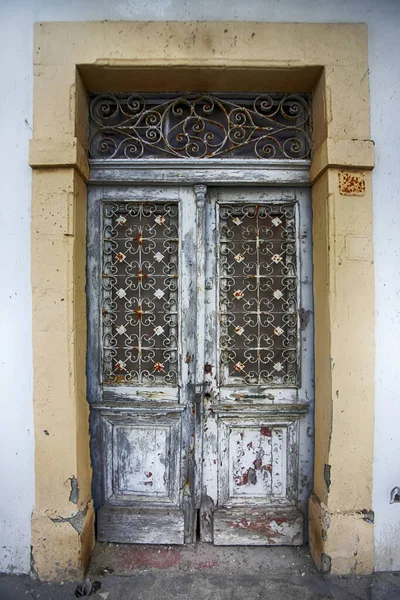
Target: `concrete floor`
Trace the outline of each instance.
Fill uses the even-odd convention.
[[[205,544],[181,547],[152,547],[109,544],[96,544],[88,574],[90,581],[102,585],[89,597],[95,600],[306,600],[400,600],[400,573],[376,573],[371,576],[353,576],[343,577],[323,576],[317,572],[306,549],[286,547],[264,548],[250,547],[217,547]],[[59,584],[51,584],[38,582],[26,576],[0,575],[0,600],[73,600],[78,582],[67,582]]]

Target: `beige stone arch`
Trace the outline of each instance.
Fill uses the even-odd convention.
[[[313,91],[314,155],[311,168],[313,211],[316,385],[314,494],[310,501],[310,547],[317,566],[335,573],[370,573],[373,568],[373,517],[371,510],[374,392],[374,314],[371,171],[374,163],[373,144],[370,140],[367,50],[367,30],[363,24],[319,24],[212,22],[66,22],[36,24],[34,55],[34,128],[29,160],[33,170],[32,213],[32,259],[36,500],[32,521],[32,565],[42,579],[80,578],[93,549],[94,537],[86,380],[85,249],[87,160],[85,154],[86,128],[86,91],[169,91],[197,89],[216,91]]]

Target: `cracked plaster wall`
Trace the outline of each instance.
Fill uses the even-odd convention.
[[[400,255],[400,204],[396,195],[400,185],[399,162],[400,128],[397,110],[400,91],[400,63],[393,58],[399,54],[398,30],[400,22],[400,5],[390,0],[337,0],[252,0],[249,4],[236,0],[205,0],[200,3],[190,3],[185,0],[158,0],[147,4],[137,0],[123,0],[113,3],[97,0],[63,2],[59,0],[1,0],[0,5],[0,46],[4,59],[0,66],[3,84],[0,89],[3,118],[1,130],[0,161],[1,180],[0,223],[1,266],[3,278],[0,294],[2,313],[2,344],[0,349],[1,405],[0,437],[2,459],[0,469],[0,571],[21,573],[30,571],[30,533],[34,494],[31,323],[30,266],[30,223],[31,175],[28,163],[28,141],[31,136],[32,104],[32,60],[33,26],[34,21],[93,20],[245,20],[320,22],[367,22],[369,27],[369,52],[372,138],[376,144],[376,167],[373,173],[376,304],[377,308],[376,413],[374,492],[376,570],[400,569],[400,548],[397,542],[400,532],[400,503],[389,504],[390,490],[400,483],[398,464],[400,441],[398,429],[400,415],[398,353],[400,334]]]

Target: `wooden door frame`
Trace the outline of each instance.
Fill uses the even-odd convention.
[[[165,189],[165,197],[177,193],[176,201],[181,205],[190,196],[195,197],[197,193],[214,195],[221,187],[226,196],[230,190],[246,189],[248,193],[259,190],[270,197],[271,201],[294,202],[298,213],[304,214],[297,196],[302,196],[305,203],[304,187],[310,193],[310,161],[281,160],[265,162],[247,160],[245,164],[239,160],[201,160],[188,162],[184,159],[163,162],[143,159],[137,162],[95,160],[90,163],[87,228],[88,251],[87,266],[88,338],[87,368],[88,380],[88,400],[91,405],[91,453],[93,472],[92,490],[95,508],[100,511],[97,521],[97,537],[102,541],[122,541],[134,543],[136,537],[121,533],[121,525],[116,525],[116,516],[111,517],[119,535],[114,539],[109,527],[102,524],[110,518],[106,508],[100,509],[106,500],[104,482],[111,477],[111,472],[104,464],[105,447],[104,432],[114,412],[106,403],[123,398],[132,400],[139,391],[137,387],[120,390],[101,386],[100,345],[99,286],[100,252],[99,205],[102,201],[137,199],[143,192],[145,196]],[[273,403],[263,407],[263,418],[282,422],[286,427],[295,423],[298,438],[297,447],[301,464],[294,466],[291,480],[298,496],[298,511],[288,519],[288,532],[275,539],[290,545],[294,543],[293,526],[298,544],[306,540],[307,512],[306,503],[312,489],[312,461],[314,400],[313,379],[313,353],[311,339],[313,328],[312,299],[302,308],[308,315],[298,339],[301,380],[299,388],[277,389],[271,388]],[[202,512],[218,500],[219,490],[215,489],[214,500],[204,497],[203,464],[205,457],[203,450],[204,423],[198,424],[197,418],[192,430],[195,435],[195,460],[188,466],[190,494],[193,504],[192,509],[185,507],[186,519],[191,518],[195,523],[195,516],[191,512],[201,509],[200,529],[203,541],[213,541],[212,526],[214,515]],[[196,328],[196,340],[185,340],[185,348],[180,351],[181,357],[189,353],[195,357],[195,364],[184,369],[203,382],[205,362],[214,359],[194,350],[204,335]],[[185,314],[186,326],[205,321],[204,307],[207,300],[200,295],[207,288],[200,278],[205,277],[204,268],[197,268],[197,307],[190,307]],[[235,421],[239,413],[234,410],[223,409],[216,403],[211,412],[216,417],[215,426],[221,425],[225,418]],[[308,282],[312,286],[312,273],[307,265],[303,271],[303,261],[299,259],[299,274],[307,279],[299,284],[299,301]],[[201,254],[204,240],[202,228],[197,227],[197,251]],[[185,543],[196,542],[195,527],[185,531]],[[298,226],[303,223],[304,237],[310,237],[311,222],[307,221],[307,228],[297,214]],[[172,404],[168,410],[178,412],[186,405],[181,398],[179,405]],[[207,413],[203,397],[196,409],[196,414]],[[214,431],[213,435],[207,434],[208,444],[219,435]],[[134,414],[142,414],[144,407],[131,409]],[[207,431],[213,429],[210,417],[207,422]],[[305,252],[300,247],[300,228],[298,254]],[[197,262],[204,262],[204,256],[198,256]],[[310,287],[305,297],[313,296]],[[187,190],[185,194],[180,193],[182,185]],[[273,510],[270,514],[267,518],[273,521]],[[248,407],[236,407],[240,412]],[[186,389],[187,379],[180,392]],[[279,513],[278,522],[285,516]],[[108,463],[113,461],[111,454]]]
[[[119,92],[134,87],[139,91],[171,91],[200,88],[206,91],[309,91],[313,92],[314,152],[311,168],[313,212],[316,386],[314,494],[309,504],[311,552],[319,568],[336,573],[370,573],[373,567],[372,482],[374,381],[374,304],[372,246],[372,196],[371,173],[374,163],[373,144],[370,139],[367,46],[367,33],[365,25],[213,22],[196,23],[80,22],[71,23],[38,23],[35,34],[34,127],[29,159],[33,170],[32,215],[32,262],[36,500],[32,521],[32,565],[42,579],[80,578],[94,544],[86,385],[86,334],[85,273],[86,187],[89,171],[86,155],[86,91]]]

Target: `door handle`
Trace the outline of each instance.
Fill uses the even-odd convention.
[[[212,391],[212,372],[213,366],[207,363],[204,366],[204,377],[203,381],[196,384],[195,387],[195,404],[200,404],[204,396]]]

